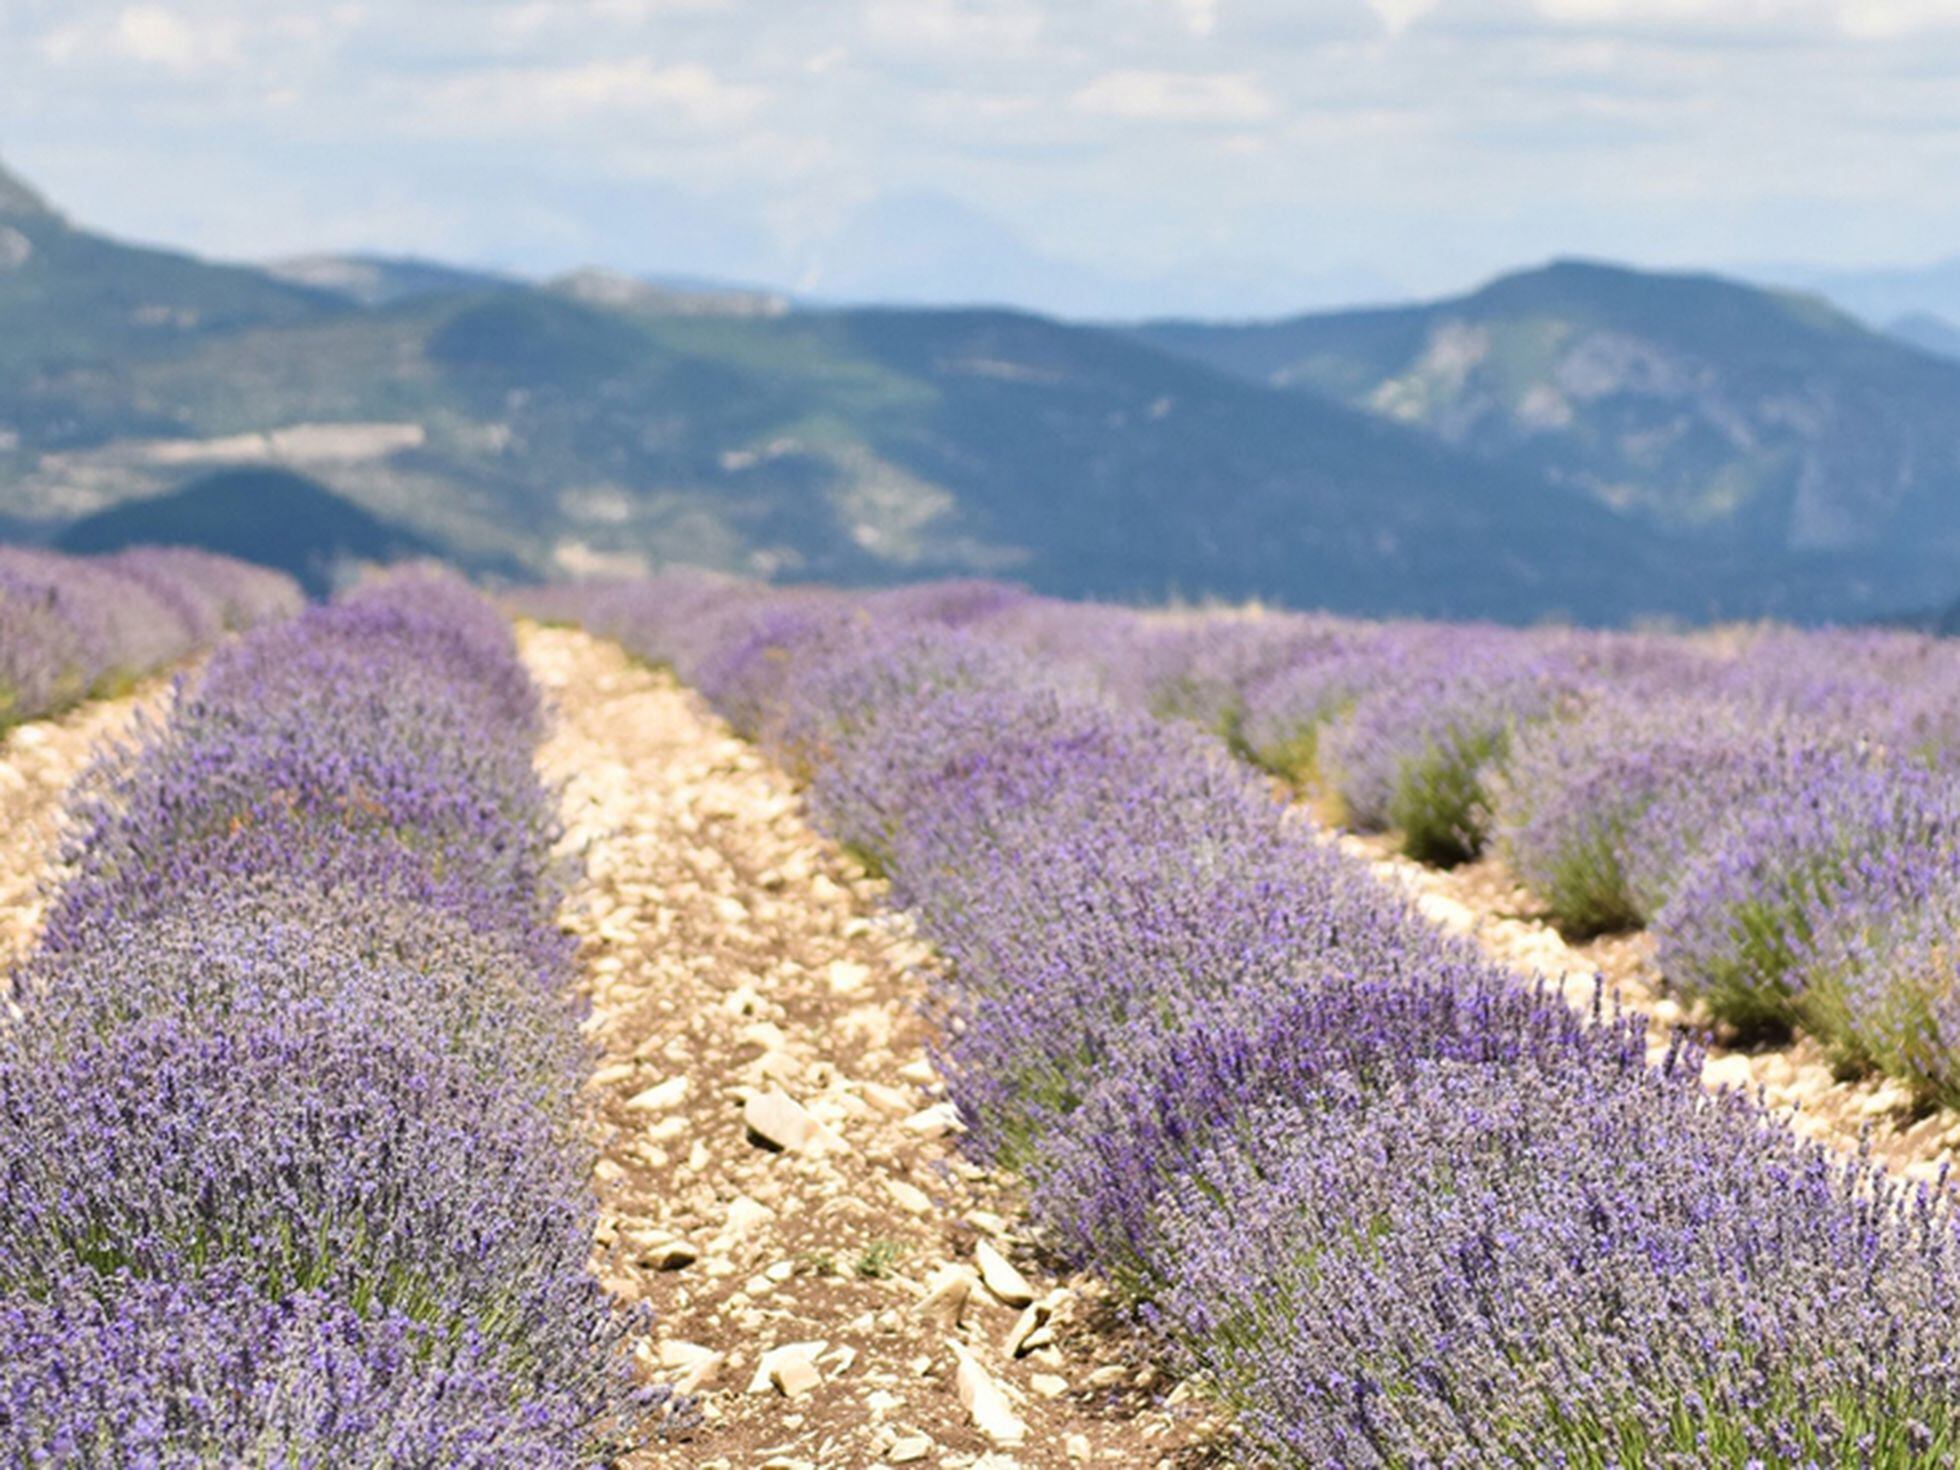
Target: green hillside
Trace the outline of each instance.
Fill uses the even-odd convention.
[[[6,186],[17,262],[0,275],[0,523],[38,536],[223,471],[265,465],[304,475],[398,531],[471,564],[539,575],[633,570],[676,560],[783,578],[875,582],[937,574],[1005,575],[1063,595],[1253,597],[1362,612],[1615,620],[1649,613],[1847,615],[1948,601],[1946,498],[1895,485],[1903,443],[1918,476],[1938,471],[1959,368],[1874,336],[1808,302],[1715,283],[1568,266],[1498,284],[1463,303],[1236,328],[1162,326],[1136,335],[997,310],[799,310],[763,293],[579,274],[549,287],[482,279],[420,264],[371,297],[109,241],[62,222],[17,184]],[[1924,508],[1923,535],[1905,586],[1881,534]],[[1830,404],[1806,397],[1825,373]]]
[[[1266,324],[1161,323],[1139,330],[1139,339],[1251,381],[1346,402],[1516,472],[1538,475],[1702,551],[1764,558],[1771,575],[1810,576],[1819,557],[1843,559],[1847,599],[1866,596],[1852,582],[1900,578],[1935,596],[1960,583],[1960,366],[1874,332],[1814,297],[1766,291],[1710,276],[1653,274],[1577,261],[1500,279],[1470,296],[1419,306],[1315,315]]]
[[[281,282],[250,268],[211,264],[176,253],[125,245],[71,226],[14,177],[0,171],[0,378],[19,392],[73,374],[113,371],[123,360],[172,353],[200,338],[249,326],[312,320],[338,309],[341,304],[329,294]]]
[[[315,482],[284,471],[245,469],[213,474],[164,495],[123,503],[72,524],[58,538],[59,549],[80,554],[104,553],[139,545],[183,545],[200,547],[284,570],[316,597],[328,594],[341,567],[354,562],[385,563],[435,554],[435,548],[421,538],[395,528]]]

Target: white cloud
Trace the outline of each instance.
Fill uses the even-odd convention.
[[[1391,36],[1399,35],[1436,8],[1441,0],[1368,0],[1369,7],[1378,17]]]
[[[1869,39],[1889,39],[1928,30],[1960,28],[1960,12],[1950,0],[1841,0],[1837,7],[1839,23],[1848,34]]]
[[[1182,16],[1185,24],[1192,35],[1201,39],[1210,37],[1216,32],[1221,0],[1173,0],[1175,7]]]
[[[128,5],[100,20],[60,27],[42,36],[39,49],[47,59],[61,63],[85,63],[103,60],[121,60],[183,73],[236,64],[242,60],[239,28],[226,20],[192,20],[172,9],[159,5]]]
[[[1273,99],[1254,77],[1241,73],[1180,73],[1164,71],[1126,70],[1102,73],[1075,92],[1070,104],[1081,113],[1125,119],[1189,123],[1250,123],[1269,118],[1279,110]]]
[[[869,38],[888,48],[940,52],[959,50],[1012,54],[1027,51],[1042,39],[1047,23],[1040,7],[1025,0],[869,0],[862,11],[862,23]]]
[[[727,81],[705,65],[685,62],[663,67],[644,56],[558,67],[506,68],[466,75],[434,90],[431,112],[455,128],[467,131],[474,121],[521,128],[536,120],[575,120],[599,114],[655,115],[698,129],[728,128],[748,121],[766,99],[762,87]]]
[[[1537,0],[1538,14],[1556,24],[1631,26],[1650,29],[1685,25],[1772,38],[1812,34],[1824,28],[1860,38],[1889,39],[1938,28],[1960,28],[1960,9],[1950,0]],[[1436,0],[1370,0],[1379,8],[1401,4],[1428,5]]]

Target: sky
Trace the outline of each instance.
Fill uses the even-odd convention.
[[[1960,255],[1960,2],[1936,0],[248,0],[0,0],[0,157],[78,219],[123,235],[240,259],[352,250],[410,253],[543,275],[584,265],[770,284],[819,297],[1014,301],[1077,315],[1232,314],[1445,292],[1557,254],[1764,272],[1906,265]]]

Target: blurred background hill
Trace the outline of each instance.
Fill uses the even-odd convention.
[[[1359,612],[1620,621],[1646,616],[1858,619],[1942,606],[1960,594],[1960,366],[1935,271],[1921,289],[1859,284],[1870,320],[1815,292],[1570,259],[1503,276],[1468,294],[1420,303],[1241,320],[1069,320],[996,306],[839,305],[739,283],[586,270],[542,280],[415,258],[315,255],[258,267],[121,243],[64,216],[15,175],[0,169],[0,528],[78,549],[151,538],[255,555],[316,582],[336,556],[437,553],[494,575],[583,575],[685,561],[765,576],[873,583],[947,573],[1004,576],[1064,595],[1252,597]],[[912,209],[861,236],[860,276],[832,273],[839,290],[911,292],[900,257],[963,249],[975,227],[955,212]],[[978,236],[979,254],[1005,260],[1000,296],[1068,287],[1047,267]]]

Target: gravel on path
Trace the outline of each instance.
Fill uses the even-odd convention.
[[[56,865],[64,811],[71,784],[86,770],[101,746],[129,735],[140,712],[158,713],[168,697],[169,678],[149,679],[128,696],[88,701],[54,717],[13,725],[0,734],[0,976],[26,954],[39,930],[51,885],[60,879]]]
[[[1057,1277],[1019,1232],[1015,1187],[961,1158],[958,1122],[929,1060],[926,999],[936,959],[861,869],[808,826],[792,782],[669,677],[578,631],[522,625],[521,648],[557,713],[540,764],[562,789],[567,848],[585,868],[564,920],[578,936],[599,1059],[592,1086],[606,1141],[598,1167],[598,1267],[620,1296],[652,1306],[655,1328],[639,1350],[652,1372],[699,1395],[705,1422],[684,1441],[651,1448],[632,1464],[719,1470],[912,1464],[949,1467],[1184,1466],[1219,1463],[1221,1430],[1192,1390],[1163,1378],[1119,1327],[1093,1280]]]

